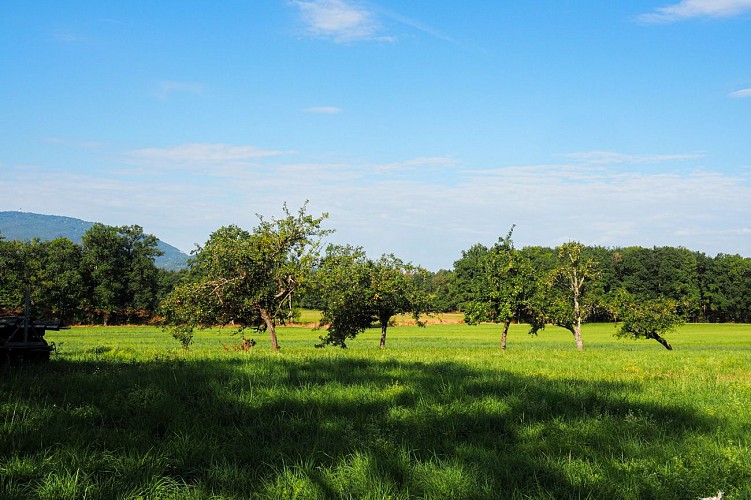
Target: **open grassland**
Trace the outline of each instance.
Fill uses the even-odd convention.
[[[552,327],[537,337],[527,336],[525,325],[512,325],[507,353],[498,351],[499,326],[443,325],[390,328],[386,351],[377,348],[379,331],[368,331],[344,349],[313,349],[318,334],[303,327],[280,330],[281,353],[271,353],[266,335],[252,334],[259,343],[249,352],[232,350],[240,339],[223,329],[199,333],[191,350],[183,353],[168,335],[155,328],[80,328],[47,334],[62,347],[47,366],[0,366],[0,498],[682,498],[693,499],[724,491],[727,498],[751,498],[751,327],[742,325],[687,325],[669,338],[676,350],[669,352],[655,342],[614,340],[612,325],[584,325],[585,352],[577,352],[571,334]]]

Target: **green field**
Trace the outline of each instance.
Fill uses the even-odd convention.
[[[751,325],[688,325],[668,337],[676,350],[669,352],[653,341],[614,340],[612,325],[584,325],[585,352],[577,352],[571,334],[552,327],[537,337],[527,336],[525,325],[512,325],[507,353],[498,351],[499,327],[450,325],[390,328],[386,351],[377,349],[379,331],[371,330],[350,343],[350,349],[314,349],[318,334],[305,328],[280,329],[281,353],[271,353],[265,334],[252,334],[259,343],[249,352],[232,350],[240,339],[224,329],[200,333],[187,353],[169,335],[156,328],[79,328],[47,334],[61,348],[48,365],[0,366],[0,498],[692,498],[725,492],[725,498],[751,498]]]

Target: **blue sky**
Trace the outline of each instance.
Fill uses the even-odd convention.
[[[627,2],[584,0],[398,2],[391,0],[128,1],[39,1],[5,0],[0,25],[0,209],[72,216],[113,225],[135,224],[188,252],[222,225],[256,226],[255,214],[278,215],[284,201],[294,210],[307,199],[311,213],[328,212],[333,242],[362,245],[373,258],[387,251],[432,270],[449,267],[473,243],[491,244],[514,224],[516,245],[557,245],[570,240],[604,246],[673,245],[706,252],[751,254],[751,0],[635,0]]]

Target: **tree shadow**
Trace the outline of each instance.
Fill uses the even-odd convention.
[[[240,356],[208,360],[163,359],[146,362],[76,362],[57,359],[44,366],[1,368],[5,423],[0,458],[63,456],[83,473],[94,497],[120,496],[137,484],[143,488],[165,478],[204,493],[235,497],[263,496],[299,484],[305,497],[312,492],[321,497],[362,496],[357,488],[370,488],[373,496],[428,497],[449,494],[458,497],[536,496],[561,498],[697,496],[750,478],[735,469],[718,478],[710,464],[721,461],[720,450],[707,450],[696,460],[669,467],[670,461],[684,453],[696,454],[692,441],[711,436],[724,420],[699,413],[689,406],[639,402],[629,397],[641,388],[633,383],[546,377],[476,369],[457,362],[424,363],[336,356],[294,360],[279,356]],[[32,491],[40,469],[8,479],[21,492]]]

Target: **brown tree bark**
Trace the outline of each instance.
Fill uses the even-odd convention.
[[[500,348],[503,350],[507,349],[506,348],[507,340],[507,336],[510,324],[510,321],[505,321],[503,330]]]
[[[277,351],[281,349],[278,342],[277,335],[275,329],[275,325],[269,313],[263,308],[259,306],[260,315],[266,326],[269,333],[272,350]]]
[[[662,345],[668,350],[673,350],[673,349],[670,343],[665,339],[658,334],[657,333],[653,333],[647,338],[652,338]]]
[[[381,326],[382,333],[381,334],[380,343],[379,347],[382,349],[386,348],[385,347],[386,340],[387,328],[388,327],[387,323],[382,323]]]

